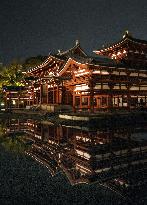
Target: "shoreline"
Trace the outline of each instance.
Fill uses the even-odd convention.
[[[50,122],[56,125],[62,124],[71,126],[79,126],[98,127],[102,127],[119,126],[130,125],[141,124],[147,122],[147,112],[144,111],[130,112],[125,113],[121,112],[112,112],[92,114],[82,113],[53,113],[41,111],[36,111],[32,112],[23,110],[16,111],[18,112],[12,111],[14,112],[0,112],[0,118],[16,118],[27,119],[31,119]]]

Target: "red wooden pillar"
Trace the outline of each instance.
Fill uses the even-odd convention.
[[[40,82],[40,103],[39,104],[43,103],[42,102],[42,84]]]
[[[53,86],[53,104],[55,104],[55,94],[54,83]]]
[[[111,84],[109,84],[110,91],[109,100],[109,105],[108,105],[110,112],[113,108],[113,102],[114,104],[113,99],[114,95],[113,91],[114,85],[112,82]]]
[[[57,83],[57,89],[56,98],[57,100],[56,101],[58,105],[59,103],[59,85]]]
[[[127,99],[127,104],[128,110],[130,110],[131,104],[130,99],[131,101],[130,90],[130,86],[128,86],[127,92],[128,90]]]
[[[117,106],[119,109],[119,100],[120,102],[119,98],[119,94],[117,97]]]
[[[93,113],[94,113],[94,91],[92,87],[90,89],[90,112]]]
[[[69,92],[70,91],[66,90],[66,103],[68,106],[69,102]]]
[[[127,73],[127,79],[128,83],[127,88],[127,107],[129,111],[130,109],[130,103],[131,105],[130,100],[130,86],[131,88],[130,81],[130,71],[125,72]]]
[[[34,86],[33,88],[33,105],[37,103],[35,103],[36,99],[35,101],[35,95],[36,93],[34,91]]]
[[[88,111],[90,111],[90,96],[88,96]]]
[[[80,92],[80,109],[84,108],[82,106],[82,94]]]
[[[48,104],[49,99],[48,98],[48,82],[46,88],[47,89],[46,92],[46,103]]]
[[[76,112],[75,101],[75,91],[73,91],[73,112]]]
[[[61,94],[60,87],[58,88],[59,90],[58,95],[59,99],[58,97],[59,103],[60,105],[61,101]]]
[[[94,91],[95,83],[93,78],[92,75],[89,79],[89,83],[88,84],[90,92],[90,112],[93,113],[94,113]]]

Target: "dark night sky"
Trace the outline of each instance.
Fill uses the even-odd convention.
[[[116,42],[121,39],[125,30],[129,30],[133,35],[134,37],[147,40],[147,0],[3,0],[0,4],[0,25],[1,29],[0,36],[0,59],[3,63],[7,63],[15,59],[19,59],[39,55],[47,55],[51,51],[55,51],[58,49],[67,49],[73,46],[76,39],[79,39],[83,48],[91,55],[93,50],[109,43]]]

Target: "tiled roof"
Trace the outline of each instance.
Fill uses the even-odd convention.
[[[109,50],[113,50],[113,48],[119,47],[119,46],[128,42],[129,41],[130,41],[134,43],[145,45],[147,46],[147,42],[146,40],[142,40],[132,37],[132,36],[127,30],[125,34],[122,39],[122,40],[119,41],[111,45],[108,45],[110,46],[104,48],[98,49],[92,52],[98,53],[96,54],[108,52]]]
[[[65,51],[59,51],[56,55],[64,58],[68,58],[72,55],[77,54],[75,53],[79,50],[81,55],[84,57],[85,56],[86,58],[87,55],[83,50],[80,45],[79,41],[76,41],[76,44],[71,48]]]

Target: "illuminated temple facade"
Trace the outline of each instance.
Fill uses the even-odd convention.
[[[122,39],[118,42],[108,47],[96,50],[93,52],[98,55],[95,57],[88,56],[81,47],[79,42],[77,40],[74,47],[64,52],[59,50],[57,54],[50,54],[46,60],[40,65],[34,68],[28,69],[27,75],[34,78],[31,83],[31,88],[33,88],[33,92],[28,105],[39,105],[48,107],[52,105],[64,105],[71,107],[74,112],[79,111],[84,111],[95,112],[100,110],[123,109],[132,109],[142,107],[146,107],[147,103],[147,41],[141,40],[134,38],[127,32],[126,32]]]

